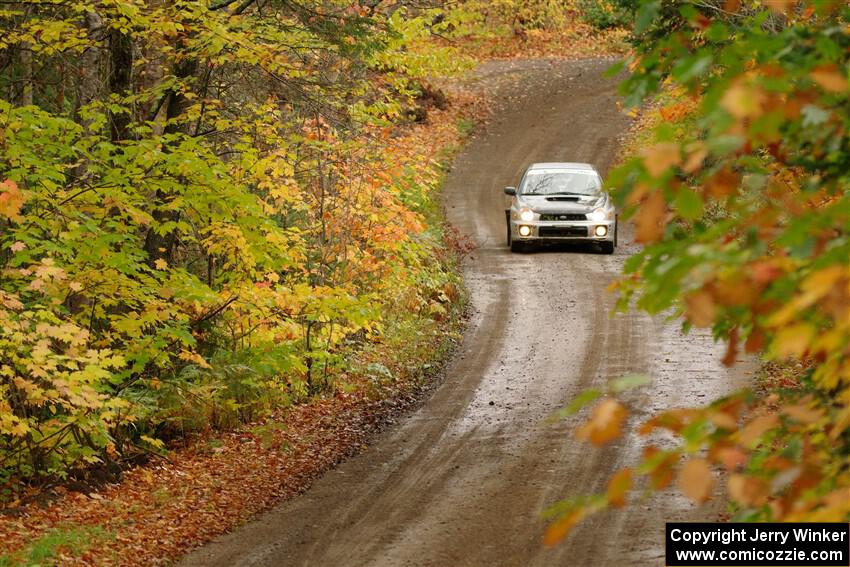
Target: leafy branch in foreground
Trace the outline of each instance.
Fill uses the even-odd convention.
[[[648,490],[663,490],[673,482],[696,503],[709,499],[720,469],[736,520],[808,521],[846,521],[850,512],[850,167],[850,7],[832,1],[782,2],[668,2],[642,1],[635,19],[636,47],[628,65],[633,74],[623,83],[622,92],[633,106],[664,87],[682,98],[660,111],[676,121],[658,124],[652,141],[608,178],[613,193],[635,225],[637,240],[646,246],[626,262],[623,278],[615,284],[621,310],[633,304],[653,314],[672,310],[684,318],[684,328],[707,327],[728,344],[724,364],[733,365],[742,350],[776,362],[799,360],[801,369],[790,388],[738,393],[700,408],[677,408],[661,413],[639,427],[643,435],[666,429],[678,442],[648,447],[640,463],[612,477],[607,494],[566,505],[547,533],[547,544],[561,540],[582,516],[605,507],[623,505],[636,477],[646,477]],[[618,415],[599,406],[586,426],[604,430]]]

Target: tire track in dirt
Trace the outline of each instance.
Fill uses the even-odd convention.
[[[731,390],[742,379],[719,366],[719,349],[705,336],[684,337],[674,328],[639,313],[609,315],[614,299],[604,291],[634,247],[629,229],[621,227],[620,247],[612,257],[570,247],[519,255],[509,253],[504,244],[504,186],[515,184],[524,167],[534,161],[589,161],[606,173],[628,121],[616,106],[616,80],[602,77],[611,61],[537,60],[487,63],[472,82],[501,102],[491,124],[474,138],[455,163],[444,190],[448,219],[480,244],[463,268],[473,310],[463,345],[447,369],[446,379],[419,410],[376,438],[372,446],[325,475],[310,490],[184,558],[183,565],[266,565],[326,567],[469,567],[553,565],[609,566],[663,563],[663,521],[712,518],[712,508],[695,509],[673,493],[658,494],[622,510],[602,513],[581,524],[571,538],[555,549],[543,549],[541,511],[559,499],[602,490],[612,472],[638,456],[645,442],[632,429],[613,446],[597,449],[574,441],[571,432],[580,417],[551,425],[546,418],[580,392],[629,372],[651,372],[661,378],[627,398],[636,406],[658,408],[693,402]],[[640,409],[630,421],[631,429],[646,410]]]

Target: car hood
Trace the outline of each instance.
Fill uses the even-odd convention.
[[[537,212],[548,212],[552,211],[565,212],[589,212],[597,208],[605,205],[606,198],[604,194],[598,195],[580,196],[577,201],[567,200],[551,200],[564,197],[560,196],[548,197],[540,195],[525,195],[517,197],[519,206],[526,206]]]

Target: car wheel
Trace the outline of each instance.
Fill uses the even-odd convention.
[[[601,249],[602,254],[613,254],[615,247],[615,243],[612,241],[604,241],[600,243]]]

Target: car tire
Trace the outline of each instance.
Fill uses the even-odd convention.
[[[600,243],[601,251],[604,254],[613,254],[615,247],[614,241],[604,241]]]

